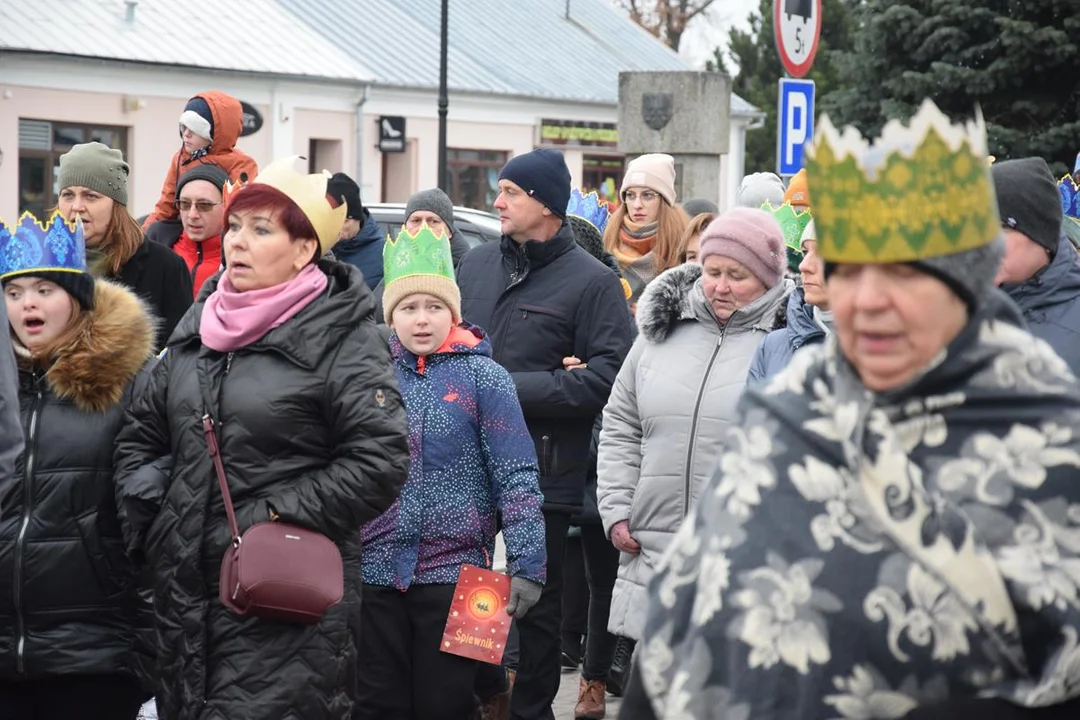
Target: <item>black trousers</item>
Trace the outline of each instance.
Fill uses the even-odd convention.
[[[359,642],[358,702],[353,715],[354,720],[471,720],[476,712],[473,690],[478,662],[439,651],[454,591],[454,584],[414,585],[405,592],[380,586],[364,585],[361,606],[361,626]]]
[[[586,681],[599,680],[606,682],[612,665],[616,639],[607,629],[613,590],[617,575],[619,560],[619,552],[605,535],[602,524],[582,525],[582,548],[585,561],[585,569],[589,592],[588,623],[585,657],[583,663],[583,676]]]
[[[134,720],[141,706],[149,697],[132,677],[124,675],[71,675],[36,680],[20,681],[0,680],[0,720]]]
[[[587,637],[590,594],[585,566],[585,559],[581,535],[571,535],[567,538],[564,556],[563,577],[564,584],[562,606],[562,652],[578,662],[582,661],[583,649],[582,640]]]
[[[547,579],[539,601],[525,616],[516,621],[520,642],[520,657],[517,677],[511,701],[511,719],[516,720],[541,720],[554,718],[551,707],[559,687],[561,675],[561,626],[563,579],[562,575],[564,554],[570,514],[544,511],[547,559]]]

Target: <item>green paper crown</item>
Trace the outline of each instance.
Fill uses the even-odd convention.
[[[383,249],[384,277],[385,287],[404,277],[415,276],[435,276],[444,277],[454,284],[455,280],[452,255],[448,238],[444,235],[438,235],[424,222],[416,235],[410,234],[407,229],[403,226],[396,239],[392,240],[388,237]]]
[[[956,126],[928,99],[906,127],[896,121],[889,121],[877,142],[869,143],[851,126],[839,133],[826,116],[819,121],[813,144],[807,148],[806,163],[818,237],[816,250],[827,261],[849,263],[877,263],[908,262],[955,253],[987,245],[1000,233],[1000,223],[987,158],[985,126],[980,113],[974,122]]]
[[[789,249],[801,253],[801,240],[803,233],[813,216],[810,210],[798,211],[787,201],[779,207],[774,207],[767,199],[760,208],[772,214],[780,226],[784,236],[785,246]]]

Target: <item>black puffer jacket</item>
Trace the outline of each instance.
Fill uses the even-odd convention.
[[[181,321],[142,398],[134,404],[117,446],[117,477],[127,538],[135,550],[142,544],[154,574],[160,674],[158,709],[163,720],[262,719],[344,720],[353,710],[361,581],[359,528],[392,504],[406,478],[408,459],[406,418],[387,349],[372,320],[373,298],[357,269],[347,264],[322,261],[319,266],[331,279],[326,293],[292,318],[247,347],[225,356],[202,346],[199,329],[206,296],[216,288],[220,274],[207,281],[200,299]],[[225,609],[218,600],[219,563],[230,541],[226,516],[202,430],[203,401],[197,373],[206,372],[226,470],[241,532],[276,512],[281,519],[325,534],[340,546],[345,564],[345,598],[315,626],[297,626],[238,616]],[[154,474],[141,472],[154,458],[171,453],[174,465],[170,483],[156,483]],[[151,527],[144,525],[147,506],[161,505]]]
[[[110,279],[129,288],[147,303],[158,320],[158,328],[154,347],[156,351],[164,346],[179,321],[190,306],[193,292],[191,275],[184,260],[169,248],[156,242],[144,240],[137,251],[121,268],[118,276]]]
[[[551,240],[518,243],[504,236],[499,244],[489,243],[474,248],[464,257],[458,275],[464,320],[485,329],[493,340],[493,358],[511,372],[539,460],[546,510],[572,513],[581,509],[593,422],[606,403],[613,384],[631,344],[631,320],[618,276],[577,245],[570,225],[565,224]],[[573,355],[587,364],[586,368],[565,371],[562,360]]]
[[[149,311],[126,289],[98,280],[95,290],[95,309],[78,320],[80,327],[44,374],[34,369],[27,357],[19,356],[19,398],[26,448],[18,460],[15,477],[0,479],[0,679],[33,679],[65,674],[131,674],[130,652],[134,637],[135,599],[132,567],[126,562],[113,491],[113,447],[131,397],[144,386],[148,371],[139,374],[149,361],[154,332]]]

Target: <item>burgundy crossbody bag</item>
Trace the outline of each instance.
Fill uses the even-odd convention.
[[[313,624],[318,622],[329,608],[340,602],[343,596],[343,562],[337,546],[326,536],[295,525],[274,521],[253,524],[241,537],[220,453],[213,417],[207,408],[202,420],[205,438],[218,480],[232,536],[232,542],[222,558],[219,595],[223,605],[237,614],[290,623]]]

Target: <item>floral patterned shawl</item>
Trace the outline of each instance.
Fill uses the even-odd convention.
[[[658,718],[788,719],[899,719],[915,707],[957,697],[996,696],[1024,706],[1052,705],[1080,693],[1080,390],[1067,367],[1046,344],[1021,329],[1017,308],[997,293],[923,375],[904,388],[887,394],[870,394],[840,354],[835,339],[797,354],[790,367],[762,388],[748,390],[714,476],[650,586],[650,608],[639,660],[643,683]]]

